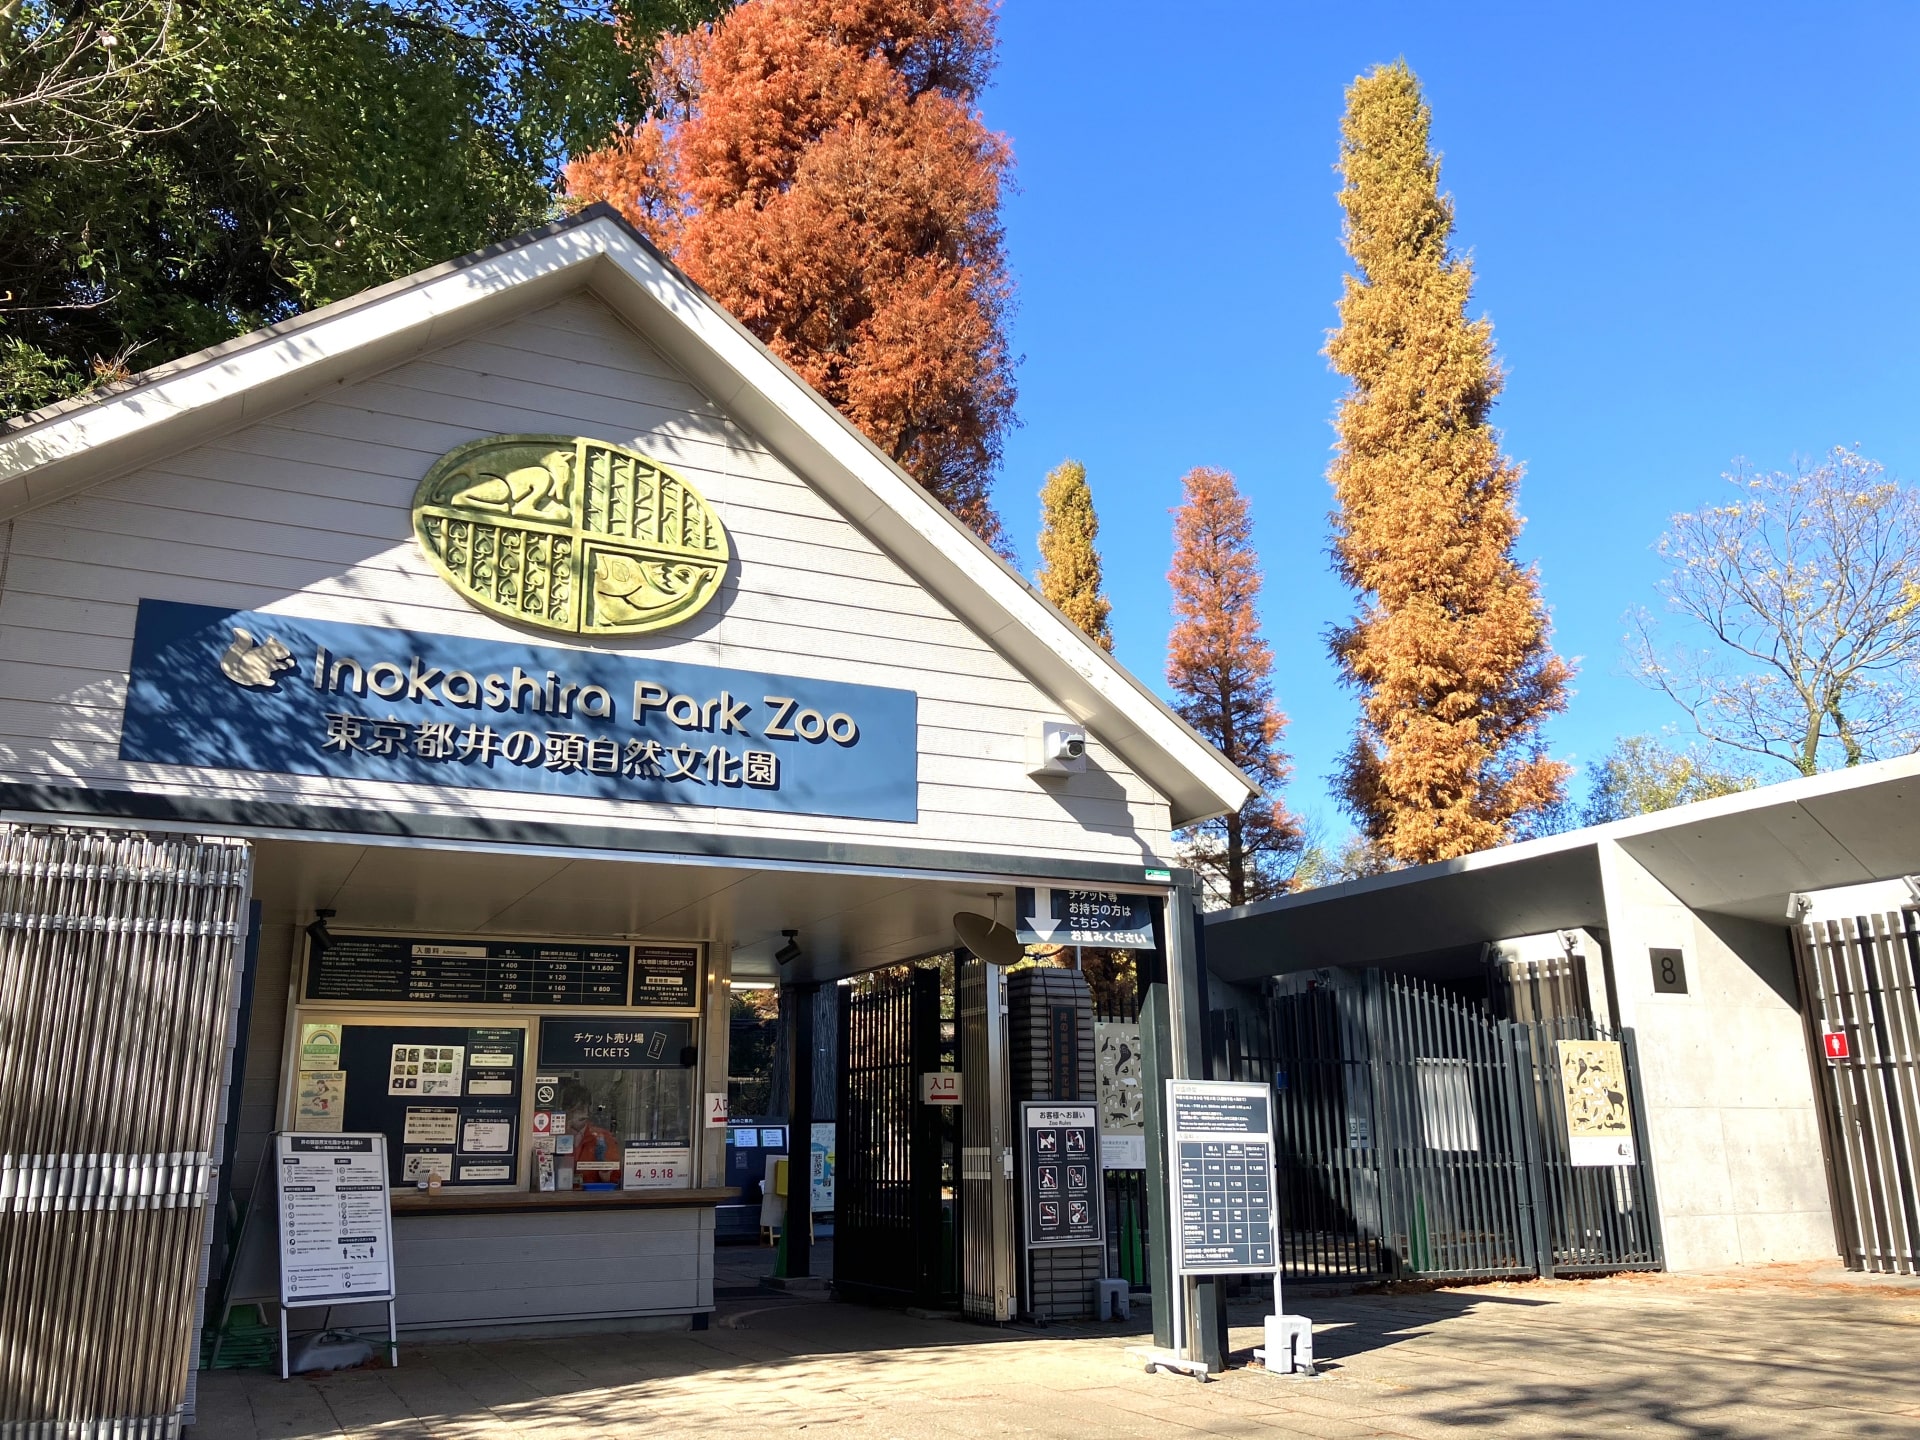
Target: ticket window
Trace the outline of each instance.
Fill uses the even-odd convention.
[[[690,1182],[693,1085],[691,1069],[559,1069],[556,1114],[564,1116],[564,1134],[556,1138],[556,1185],[558,1189],[622,1189]]]

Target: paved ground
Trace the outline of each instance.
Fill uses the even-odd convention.
[[[1210,1383],[1144,1372],[1125,1350],[1143,1338],[1134,1326],[996,1330],[828,1303],[753,1298],[728,1301],[710,1331],[405,1346],[399,1370],[370,1369],[290,1382],[243,1371],[202,1375],[200,1440],[335,1436],[493,1440],[509,1437],[770,1437],[813,1433],[858,1440],[982,1437],[1436,1437],[1491,1436],[1920,1437],[1920,1289],[1782,1269],[1716,1277],[1632,1277],[1590,1282],[1535,1282],[1427,1292],[1296,1299],[1291,1307],[1311,1314],[1326,1374],[1316,1379],[1285,1378],[1242,1365]],[[1244,1362],[1260,1332],[1237,1324],[1232,1336]]]

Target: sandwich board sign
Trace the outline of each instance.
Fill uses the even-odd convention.
[[[397,1366],[397,1338],[393,1303],[395,1295],[386,1136],[378,1133],[281,1133],[276,1135],[276,1187],[278,1203],[281,1357],[282,1379],[287,1374],[287,1312],[289,1308],[358,1303],[385,1303],[388,1310],[389,1351]]]

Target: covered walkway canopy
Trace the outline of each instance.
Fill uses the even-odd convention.
[[[1502,938],[1607,925],[1601,856],[1615,845],[1691,910],[1783,925],[1790,895],[1899,878],[1920,866],[1920,756],[1907,756],[1384,874],[1207,915],[1207,968],[1230,981],[1337,965],[1357,966],[1414,960]]]

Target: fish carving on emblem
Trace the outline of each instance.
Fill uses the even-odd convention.
[[[431,562],[472,604],[504,618],[560,633],[591,635],[645,634],[698,613],[719,590],[730,555],[725,527],[697,491],[677,473],[637,452],[590,438],[534,435],[497,437],[466,443],[439,459],[420,483],[413,504],[414,534]]]

